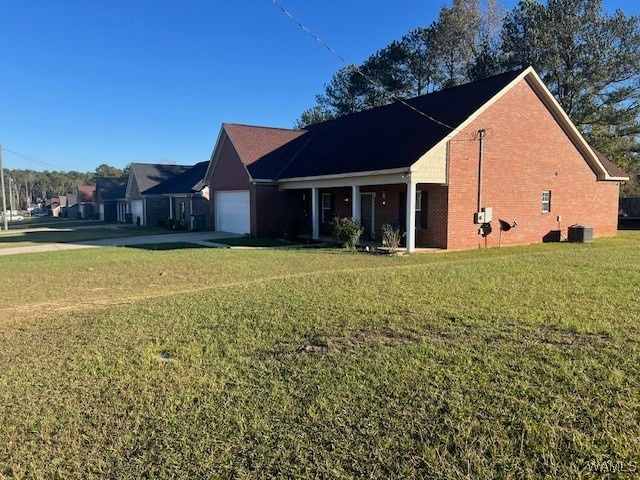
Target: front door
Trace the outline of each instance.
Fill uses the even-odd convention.
[[[360,201],[361,210],[360,215],[362,225],[364,229],[362,237],[365,240],[373,239],[375,235],[375,224],[374,201],[374,193],[362,193]]]

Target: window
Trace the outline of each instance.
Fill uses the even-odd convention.
[[[418,230],[427,228],[428,198],[428,191],[424,191],[416,190],[415,220],[416,224],[415,227]],[[406,192],[401,191],[399,195],[399,222],[401,230],[406,230]]]
[[[325,223],[331,221],[331,193],[322,193],[322,222]]]
[[[415,215],[416,229],[418,230],[427,228],[428,201],[428,192],[424,191],[416,190],[416,204]]]
[[[422,217],[422,191],[418,190],[416,192],[415,220],[416,222],[416,229],[420,229],[424,227],[421,223]]]
[[[542,191],[541,211],[544,213],[547,213],[551,211],[551,191]]]

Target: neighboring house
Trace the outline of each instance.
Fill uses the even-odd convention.
[[[107,178],[101,177],[96,180],[95,197],[95,202],[99,220],[110,222],[115,222],[119,220],[119,215],[118,202],[124,199],[128,178]]]
[[[79,211],[79,206],[77,200],[77,194],[71,193],[66,194],[66,204],[62,210],[61,216],[65,218],[76,219]]]
[[[168,219],[172,219],[188,230],[202,230],[213,228],[207,220],[209,209],[209,188],[204,185],[204,178],[209,162],[205,161],[197,164],[185,171],[143,192],[142,195],[147,225],[165,225]]]
[[[58,197],[53,197],[45,201],[46,210],[48,215],[54,217],[59,217],[61,212],[60,201]]]
[[[138,223],[141,225],[153,224],[147,221],[144,202],[142,195],[145,191],[188,170],[192,166],[176,165],[133,163],[130,167],[124,198],[119,201],[118,212],[118,222]]]
[[[289,224],[302,224],[315,239],[327,231],[327,225],[335,215],[355,217],[363,222],[366,237],[380,238],[382,224],[390,224],[412,233],[405,238],[408,251],[419,247],[462,249],[503,244],[528,244],[554,237],[553,232],[567,236],[567,227],[576,224],[593,226],[593,236],[614,236],[617,231],[619,184],[628,178],[622,171],[589,146],[533,69],[527,68],[396,103],[297,130],[285,130],[223,123],[204,181],[210,186],[215,229],[260,236],[277,235]]]
[[[94,202],[95,191],[96,187],[92,185],[79,185],[76,190],[78,209],[77,214],[78,218],[85,219],[90,219],[94,218],[95,207]]]

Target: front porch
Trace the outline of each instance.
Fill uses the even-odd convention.
[[[399,228],[403,237],[402,248],[409,252],[414,252],[420,249],[446,249],[447,187],[442,185],[406,182],[375,185],[325,186],[314,186],[304,189],[297,189],[304,204],[311,238],[317,240],[332,238],[330,223],[334,217],[350,217],[361,222],[365,230],[358,244],[373,247],[381,246],[382,226],[388,224],[395,228]],[[406,231],[414,231],[414,235],[406,236]]]

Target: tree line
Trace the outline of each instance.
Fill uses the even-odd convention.
[[[451,5],[442,7],[436,20],[427,26],[417,28],[373,54],[360,65],[346,67],[336,72],[316,97],[316,105],[302,113],[296,124],[299,128],[389,103],[398,98],[403,99],[477,80],[507,71],[533,66],[577,127],[589,142],[627,172],[631,178],[623,188],[623,194],[640,194],[637,176],[640,172],[640,16],[627,16],[621,9],[612,14],[604,13],[602,0],[522,0],[510,11],[506,11],[497,0],[452,0]]]
[[[128,175],[129,166],[122,169],[103,164],[96,168],[94,172],[60,171],[38,171],[18,169],[4,169],[6,203],[8,208],[12,203],[16,209],[23,209],[30,205],[50,198],[75,192],[78,185],[95,185],[98,177],[123,177]]]

